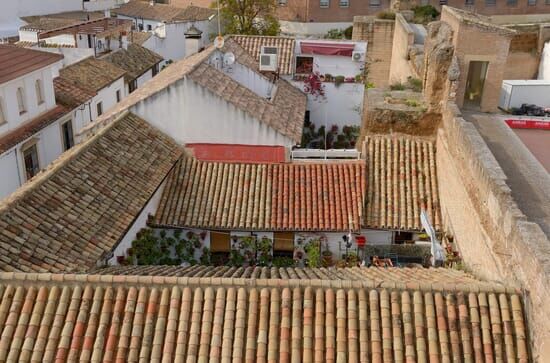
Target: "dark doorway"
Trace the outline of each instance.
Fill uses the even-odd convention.
[[[465,108],[476,109],[480,108],[482,99],[483,91],[487,73],[489,62],[479,61],[471,61],[468,70],[468,74],[463,104]]]

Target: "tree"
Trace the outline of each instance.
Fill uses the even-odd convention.
[[[275,14],[277,6],[276,0],[219,0],[221,19],[224,24],[226,33],[231,34],[260,35],[278,35],[280,27]]]

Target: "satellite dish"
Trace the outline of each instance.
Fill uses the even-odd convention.
[[[234,64],[235,60],[235,56],[232,52],[228,52],[224,54],[223,59],[223,60],[226,65],[230,65]]]
[[[215,38],[214,43],[215,48],[220,49],[224,46],[224,38],[220,35]]]

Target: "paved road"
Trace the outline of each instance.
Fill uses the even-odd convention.
[[[503,122],[504,117],[500,115],[464,112],[463,117],[474,124],[482,136],[500,165],[508,179],[507,183],[511,189],[513,197],[524,214],[532,221],[538,223],[546,234],[550,238],[550,175],[512,130]],[[547,151],[550,153],[550,144]]]

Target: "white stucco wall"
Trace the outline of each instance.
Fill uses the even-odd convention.
[[[142,86],[142,85],[153,77],[152,74],[152,69],[149,69],[139,77],[138,76],[137,82],[137,86],[138,88]],[[160,68],[159,69],[160,71]]]
[[[131,247],[132,243],[135,239],[137,234],[141,229],[146,227],[147,218],[149,214],[154,214],[158,207],[166,181],[163,181],[137,217],[117,246],[114,248],[112,257],[108,261],[109,265],[117,265],[116,256],[125,256],[127,249]]]
[[[61,34],[59,35],[43,39],[46,44],[54,44],[61,45],[76,46],[76,43],[74,35],[70,34]]]
[[[117,103],[116,96],[116,91],[119,90],[121,91],[121,100],[126,95],[125,88],[124,80],[121,76],[121,78],[102,89],[98,91],[97,95],[93,97],[91,105],[92,105],[92,120],[94,120],[98,117],[97,112],[97,104],[102,101],[103,111],[104,114],[108,109],[112,107]]]
[[[324,82],[326,99],[316,98],[308,94],[307,108],[310,112],[310,121],[318,127],[326,125],[329,129],[332,125],[338,125],[339,127],[355,125],[360,127],[361,121],[361,113],[364,96],[364,85],[360,83],[345,83],[337,87],[332,82]],[[301,81],[292,81],[291,83],[301,90],[305,84]]]
[[[53,85],[53,78],[58,75],[62,62],[59,61],[53,64],[4,83],[0,85],[0,98],[7,122],[0,126],[0,135],[5,133],[18,127],[23,123],[33,119],[37,116],[55,107],[55,97]],[[17,88],[23,87],[26,112],[20,115],[17,100]],[[38,97],[36,92],[35,83],[36,80],[41,80],[43,93],[44,102],[40,104],[37,103]]]
[[[244,144],[292,146],[294,142],[260,121],[255,119],[226,101],[185,78],[174,83],[158,93],[131,107],[130,111],[143,118],[165,133],[172,136],[175,140],[183,144],[188,143],[213,143]]]
[[[93,49],[87,48],[70,48],[58,47],[54,48],[33,46],[32,48],[40,51],[61,54],[64,56],[62,63],[63,67],[66,67],[72,64],[79,62],[79,61],[94,55]]]
[[[38,33],[37,31],[27,30],[19,30],[19,41],[22,41],[36,43],[38,42]]]
[[[0,175],[2,176],[0,179],[0,200],[4,198],[12,192],[21,185],[20,175],[17,169],[18,166],[17,161],[18,156],[17,149],[14,148],[3,154],[0,157]]]
[[[314,35],[318,36],[321,35],[325,35],[329,30],[334,29],[338,29],[343,30],[350,26],[352,26],[352,22],[335,22],[331,23],[307,22],[296,22],[284,21],[280,20],[281,33],[291,35],[303,36]]]

